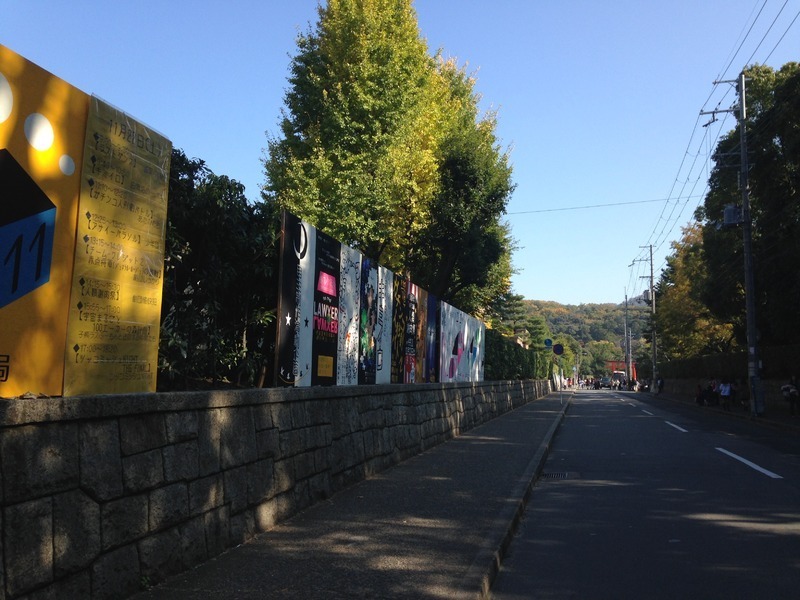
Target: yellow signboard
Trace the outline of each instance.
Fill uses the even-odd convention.
[[[72,86],[0,45],[0,397],[13,397],[29,393],[53,396],[98,393],[155,391],[169,164],[171,143],[122,112]]]
[[[4,47],[0,45],[0,398],[30,393],[61,396],[64,370],[64,350],[75,241],[75,233],[86,120],[89,96]]]
[[[73,281],[69,306],[64,395],[155,391],[157,366],[168,185],[171,145],[169,140],[94,96],[91,100],[85,138]]]

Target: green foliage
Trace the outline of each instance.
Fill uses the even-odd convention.
[[[800,64],[787,62],[779,71],[757,65],[746,69],[747,83],[746,88],[748,113],[747,128],[750,195],[756,299],[756,314],[762,344],[781,344],[793,341],[800,324],[800,313],[796,309],[797,298],[800,293],[800,202]],[[739,151],[739,127],[720,141],[715,151],[716,164],[710,177],[708,195],[695,217],[702,223],[703,262],[708,276],[695,283],[694,295],[700,297],[716,319],[732,325],[739,345],[745,344],[745,311],[743,273],[742,235],[740,229],[722,227],[725,205],[740,205],[741,193],[738,183],[739,162],[737,158]]]
[[[181,150],[174,150],[172,158],[170,178],[159,368],[159,387],[190,387],[190,381],[209,380],[213,382],[223,380],[242,385],[257,384],[267,359],[271,354],[272,337],[267,328],[274,317],[275,244],[277,220],[265,205],[248,205],[242,184],[223,176],[216,176],[198,159],[189,160]]]
[[[270,138],[265,163],[266,176],[265,198],[303,217],[342,242],[359,249],[397,272],[403,271],[396,261],[400,248],[417,226],[420,212],[431,196],[436,167],[429,149],[432,145],[430,127],[425,121],[425,94],[433,63],[418,32],[415,15],[408,0],[332,0],[319,9],[317,28],[298,37],[298,54],[293,58],[280,137]]]
[[[440,148],[439,185],[430,205],[430,219],[408,252],[410,259],[407,264],[423,286],[445,301],[458,305],[470,312],[480,312],[487,304],[474,306],[475,288],[485,290],[488,302],[508,291],[511,273],[510,257],[513,247],[509,228],[500,221],[513,188],[508,157],[499,147],[495,136],[496,114],[478,117],[478,98],[474,91],[474,80],[451,61],[439,61],[437,73],[446,90],[444,106],[447,117]],[[505,270],[491,281],[492,268],[498,264]]]
[[[684,228],[682,239],[678,242],[673,243],[673,253],[667,260],[668,266],[662,273],[658,287],[656,320],[660,353],[672,360],[677,360],[714,353],[728,352],[736,348],[733,326],[716,318],[702,301],[700,290],[705,286],[711,275],[706,269],[702,240],[702,227],[698,224]]]
[[[411,0],[332,0],[320,8],[317,26],[298,38],[298,54],[293,58],[280,135],[269,138],[264,199],[303,217],[327,233],[399,273],[409,273],[414,281],[437,297],[481,317],[489,304],[510,287],[512,242],[508,227],[500,220],[513,187],[508,156],[497,147],[495,114],[479,117],[473,79],[452,62],[431,58],[420,34]]]
[[[486,357],[484,368],[484,379],[488,381],[495,380],[542,379],[547,378],[547,365],[540,354],[531,349],[526,349],[496,330],[487,329],[485,345]]]

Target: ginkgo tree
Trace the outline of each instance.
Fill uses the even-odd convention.
[[[480,116],[474,80],[453,62],[430,55],[410,0],[330,0],[318,9],[318,22],[297,38],[297,53],[291,60],[289,81],[279,133],[269,138],[264,163],[266,180],[263,189],[264,200],[295,213],[336,238],[399,273],[408,274],[430,292],[475,314],[480,314],[496,296],[510,289],[512,238],[501,218],[512,190],[510,162],[495,138],[496,114]]]

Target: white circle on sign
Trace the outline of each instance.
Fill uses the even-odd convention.
[[[75,170],[75,165],[74,161],[70,156],[65,154],[60,157],[59,162],[59,168],[63,174],[69,176],[73,174]]]
[[[49,120],[43,115],[39,113],[33,113],[26,118],[24,125],[24,132],[27,139],[31,146],[37,150],[42,151],[46,151],[52,146],[54,139],[54,130]]]
[[[10,85],[5,77],[0,72],[0,123],[4,122],[10,116],[13,106],[13,94]]]

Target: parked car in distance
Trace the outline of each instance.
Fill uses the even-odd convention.
[[[611,377],[610,377],[605,376],[600,379],[600,389],[604,388],[611,389],[612,387],[612,381]]]

